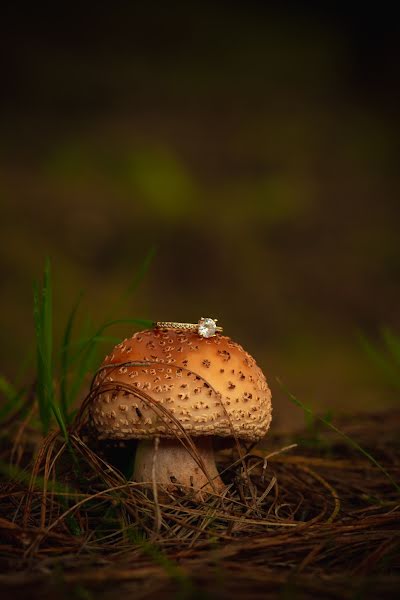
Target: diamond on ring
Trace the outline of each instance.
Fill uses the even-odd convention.
[[[216,335],[217,328],[216,321],[210,318],[201,318],[198,323],[198,332],[200,336],[207,338],[212,337]]]

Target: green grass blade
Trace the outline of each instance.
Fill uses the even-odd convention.
[[[82,352],[85,346],[91,341],[95,341],[99,343],[109,343],[116,344],[121,343],[122,337],[108,336],[91,336],[87,337],[84,337],[78,340],[69,343],[69,350],[77,349],[77,352],[73,355],[69,357],[69,368],[73,363],[79,356]]]
[[[112,308],[111,314],[115,314],[118,310],[125,299],[134,292],[135,292],[143,280],[146,275],[157,252],[157,247],[153,245],[139,266],[133,277],[131,282],[125,291],[121,295],[120,297]]]
[[[68,442],[68,433],[66,424],[61,410],[59,406],[52,402],[51,407],[52,411],[55,417],[57,422],[66,442]]]
[[[27,370],[31,365],[31,363],[34,359],[34,349],[30,349],[24,358],[20,362],[15,379],[14,384],[11,384],[4,376],[0,375],[0,393],[6,400],[0,408],[0,422],[7,418],[13,413],[17,412],[22,408],[24,399],[28,389],[28,386],[22,384],[25,375]]]
[[[140,284],[143,280],[146,275],[157,252],[157,246],[153,245],[145,257],[135,274],[132,281],[127,290],[125,294],[132,294],[138,288]]]
[[[166,554],[163,550],[150,542],[137,540],[136,545],[140,547],[144,554],[148,555],[153,561],[156,564],[163,568],[168,576],[175,582],[178,588],[176,598],[186,599],[193,598],[195,590],[194,583],[190,577],[182,567],[169,557]]]
[[[154,326],[154,322],[150,320],[138,319],[118,319],[112,320],[107,322],[100,327],[94,336],[100,336],[106,329],[115,324],[125,323],[130,324],[136,325],[142,327],[146,329],[150,328]]]
[[[367,337],[360,332],[359,337],[360,343],[365,353],[378,370],[382,373],[388,383],[396,388],[400,388],[400,374],[399,369],[392,365],[384,353],[379,350],[370,342]]]
[[[44,338],[46,351],[47,365],[48,369],[51,374],[52,349],[53,339],[52,322],[53,318],[52,309],[52,289],[51,268],[49,259],[47,257],[44,278],[43,295],[42,302],[43,322]]]
[[[69,399],[70,405],[72,405],[76,399],[79,392],[83,385],[86,374],[90,371],[94,361],[97,347],[97,342],[91,341],[87,346],[80,362],[76,369],[75,376],[72,383],[71,388]]]
[[[36,339],[37,367],[37,386],[39,409],[43,432],[47,433],[50,425],[51,417],[51,406],[53,402],[54,391],[53,386],[52,349],[52,291],[50,261],[47,258],[42,288],[40,292],[37,281],[34,285],[34,316]]]
[[[149,320],[137,319],[116,319],[103,324],[87,342],[85,346],[80,350],[81,359],[75,374],[74,380],[71,386],[70,401],[69,399],[70,405],[75,401],[80,389],[81,389],[85,377],[88,372],[96,369],[96,353],[99,341],[102,340],[102,333],[110,326],[121,323],[127,323],[140,326],[140,327],[149,328],[153,325],[153,322]]]
[[[68,409],[75,401],[84,381],[86,374],[96,366],[96,355],[99,342],[110,341],[102,335],[107,328],[116,324],[128,323],[145,328],[149,328],[153,326],[153,322],[148,320],[138,319],[119,319],[113,320],[107,319],[95,332],[92,336],[82,339],[72,345],[70,340],[73,321],[77,310],[73,310],[70,317],[66,330],[64,338],[64,361],[61,374],[62,382],[62,391],[61,395],[64,418],[68,413]],[[126,290],[121,296],[116,305],[118,307],[128,295],[132,294],[139,286],[148,271],[156,253],[156,247],[152,246],[137,270],[130,284]],[[68,394],[66,390],[68,370],[71,365],[78,363],[75,370],[75,374]],[[71,346],[77,346],[81,346],[74,356],[70,356],[69,350]],[[114,344],[120,341],[114,338]],[[115,306],[112,312],[115,312]]]
[[[4,376],[0,375],[0,394],[6,398],[6,401],[0,409],[0,421],[1,421],[20,408],[21,404],[21,400],[23,396],[26,391],[26,388],[24,388],[17,390]]]
[[[62,343],[60,365],[60,398],[61,410],[64,420],[68,421],[68,407],[69,403],[68,394],[68,374],[70,366],[70,352],[71,338],[73,327],[78,309],[80,305],[83,295],[83,293],[81,292],[69,315],[65,329]]]
[[[287,390],[280,380],[276,378],[279,384],[294,404],[302,409],[306,413],[313,416],[316,419],[321,422],[327,427],[342,437],[350,445],[362,454],[380,470],[389,480],[398,492],[400,492],[400,486],[393,478],[387,470],[367,451],[363,448],[353,439],[338,428],[328,420],[315,414],[313,410],[308,407]]]
[[[14,398],[5,403],[3,407],[0,410],[0,422],[7,418],[11,413],[20,410],[23,405],[22,400],[26,392],[26,388],[22,388]]]
[[[13,399],[18,393],[14,386],[9,382],[8,381],[4,376],[0,375],[0,393],[5,396],[8,400],[13,400]]]
[[[391,355],[396,363],[400,366],[400,337],[394,334],[390,329],[384,328],[382,331],[382,336],[385,343]],[[400,381],[400,368],[397,375]]]
[[[21,484],[30,485],[32,477],[32,472],[28,469],[23,469],[19,466],[7,463],[0,459],[0,474],[4,475],[11,480]],[[42,491],[45,484],[48,490],[56,494],[71,495],[71,489],[58,481],[46,480],[42,476],[38,475],[35,479],[34,486],[38,491]]]
[[[49,418],[48,411],[46,407],[46,396],[44,356],[44,351],[42,345],[42,322],[41,309],[38,284],[35,281],[34,288],[34,316],[36,340],[37,367],[36,371],[37,385],[37,394],[39,406],[39,412],[43,431],[46,433],[49,426]]]

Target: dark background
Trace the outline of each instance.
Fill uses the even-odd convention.
[[[63,15],[31,8],[30,14],[15,5],[3,14],[0,137],[0,187],[1,372],[12,380],[33,344],[32,281],[41,276],[46,255],[51,256],[54,282],[55,334],[59,339],[70,309],[81,289],[86,290],[81,320],[89,312],[95,324],[101,322],[132,280],[135,271],[153,244],[158,246],[157,256],[141,287],[111,316],[193,321],[202,316],[217,316],[227,333],[246,347],[266,372],[274,394],[275,427],[296,425],[303,420],[276,381],[277,375],[295,395],[321,412],[332,408],[335,414],[392,406],[398,397],[373,368],[359,343],[358,331],[376,339],[382,325],[400,331],[399,297],[400,288],[398,136],[399,113],[398,24],[383,5],[361,11],[291,3],[278,6],[248,3],[142,5],[133,3],[113,3],[67,7]],[[113,329],[113,335],[129,335],[130,325]]]

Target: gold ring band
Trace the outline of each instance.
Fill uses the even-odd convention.
[[[162,329],[170,329],[196,332],[201,336],[206,338],[215,336],[217,332],[222,334],[223,328],[217,325],[217,319],[205,318],[202,317],[197,324],[187,323],[174,322],[160,321],[155,322],[155,327]]]

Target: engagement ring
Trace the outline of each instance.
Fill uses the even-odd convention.
[[[201,336],[207,338],[212,337],[216,335],[216,333],[220,333],[223,331],[223,327],[217,326],[217,319],[205,318],[201,318],[197,324],[186,323],[172,322],[155,322],[155,327],[162,329],[171,329],[191,331],[197,332]]]

